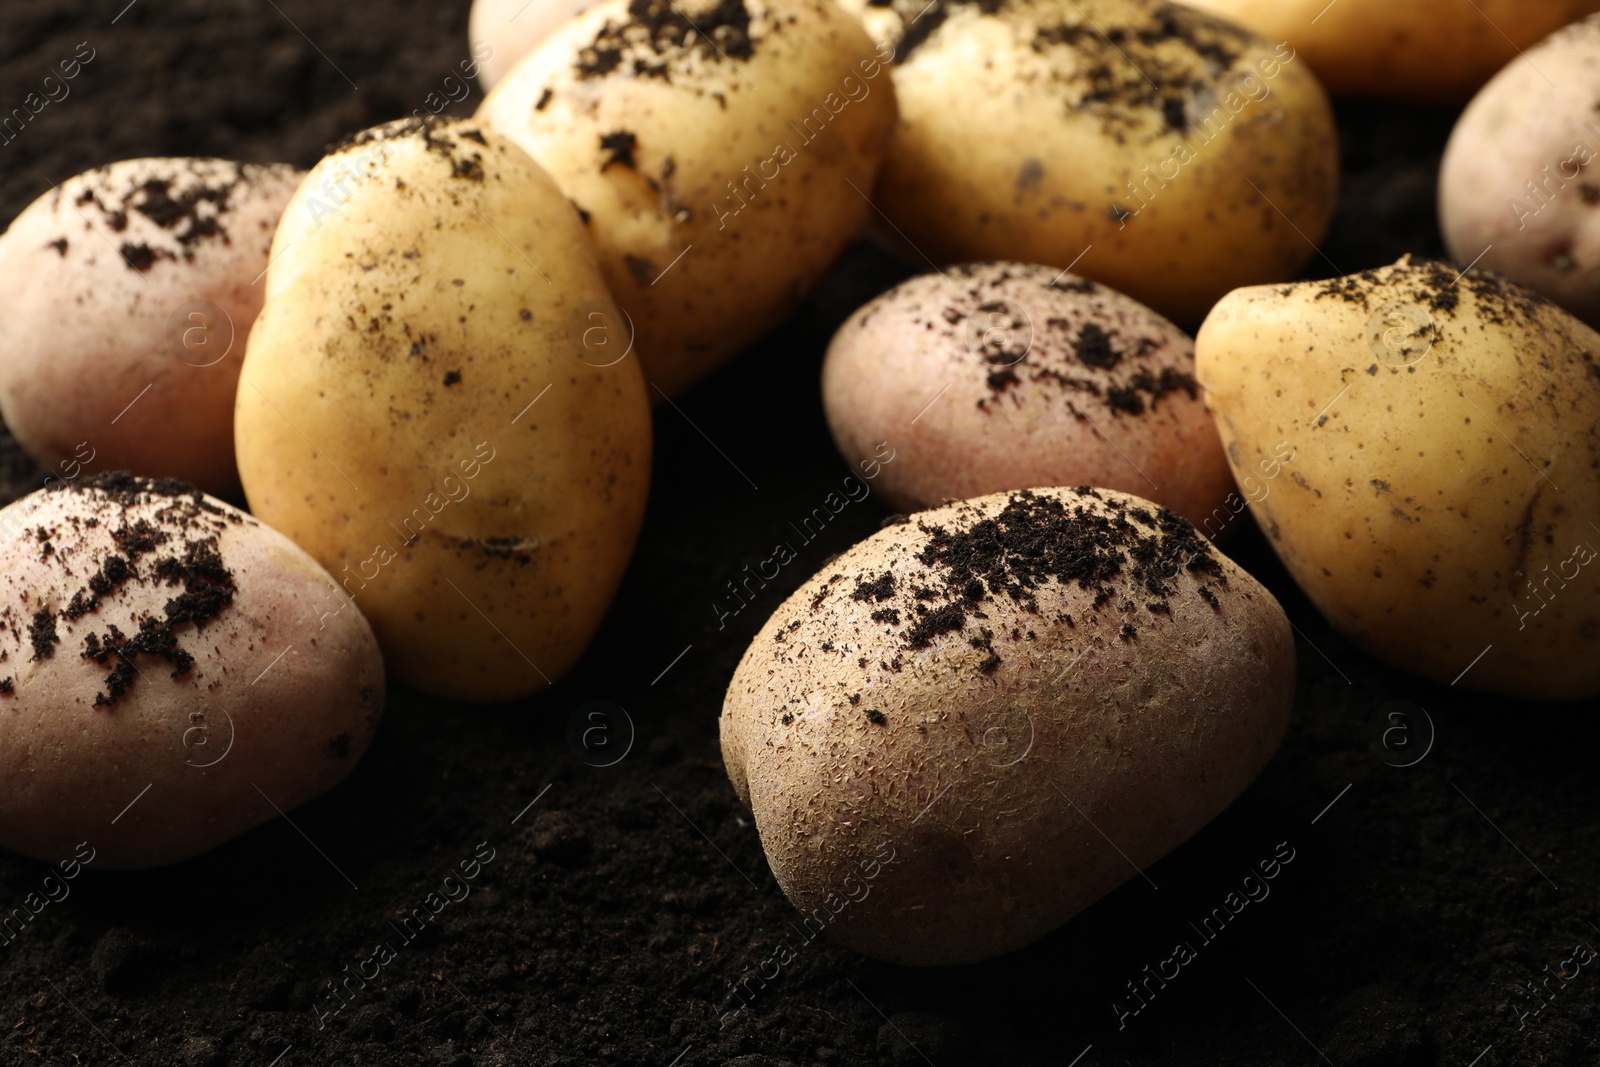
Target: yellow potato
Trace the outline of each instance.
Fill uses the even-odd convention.
[[[1599,0],[1267,0],[1179,0],[1185,4],[1231,20],[1266,36],[1293,44],[1333,94],[1441,104],[1462,102],[1521,52],[1564,25],[1600,9]]]
[[[1492,274],[1406,260],[1349,278],[1240,290],[1218,304],[1196,338],[1197,371],[1237,474],[1267,460],[1281,441],[1295,450],[1289,473],[1252,504],[1257,519],[1293,576],[1336,628],[1380,659],[1438,680],[1523,697],[1562,699],[1600,694],[1600,527],[1600,335],[1544,299]]]
[[[772,872],[800,912],[806,939],[823,932],[859,952],[898,963],[932,965],[971,962],[1013,950],[1054,928],[1193,834],[1241,793],[1273,754],[1287,725],[1294,692],[1295,648],[1290,624],[1271,594],[1203,540],[1186,520],[1137,496],[1082,487],[996,494],[921,512],[887,527],[835,558],[778,608],[747,649],[727,690],[721,721],[723,759],[738,796],[752,811]]]
[[[585,214],[609,286],[633,323],[647,379],[667,395],[678,393],[785,318],[861,229],[870,210],[868,199],[895,113],[892,79],[857,22],[825,0],[607,0],[559,29],[515,67],[487,98],[477,115],[537,158]]]
[[[252,510],[321,560],[370,620],[396,676],[427,692],[473,700],[506,700],[540,689],[572,666],[598,627],[631,553],[647,495],[650,448],[649,408],[635,358],[595,352],[589,320],[615,314],[577,215],[550,179],[515,146],[472,123],[406,120],[363,133],[316,166],[291,203],[275,238],[265,306],[251,336],[239,387],[235,424],[241,476]]]
[[[1333,214],[1338,173],[1337,140],[1325,92],[1295,50],[1203,14],[1156,0],[1020,0],[991,4],[896,0],[882,8],[851,0],[875,38],[895,49],[894,81],[901,113],[874,197],[892,225],[884,233],[921,264],[1005,259],[1073,268],[1184,324],[1197,323],[1218,298],[1237,286],[1291,278],[1312,255]]]

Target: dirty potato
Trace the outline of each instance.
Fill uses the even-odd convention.
[[[879,232],[918,264],[1010,259],[1067,268],[1111,286],[1183,325],[1196,324],[1216,300],[1236,286],[1291,278],[1312,255],[1333,214],[1338,174],[1337,139],[1326,94],[1296,50],[1200,12],[1154,0],[896,0],[884,6],[849,0],[883,48],[893,48],[899,116],[874,199],[889,221]]]
[[[1272,596],[1173,513],[1132,495],[1080,487],[997,494],[911,515],[835,558],[775,611],[746,651],[728,688],[721,721],[722,753],[736,792],[751,809],[774,876],[803,916],[806,936],[826,935],[875,958],[920,965],[964,963],[1002,954],[1045,934],[1185,840],[1232,802],[1270,758],[1286,728],[1293,693],[1294,647],[1292,629]]]
[[[313,169],[277,231],[264,308],[252,334],[238,390],[236,428],[241,476],[252,510],[322,561],[371,622],[396,676],[427,692],[478,701],[515,699],[545,687],[572,665],[593,636],[622,576],[641,522],[648,485],[651,421],[636,358],[596,359],[583,341],[586,317],[613,307],[576,213],[551,180],[515,146],[470,121],[407,121],[359,134]]]
[[[1525,698],[1567,699],[1600,694],[1600,566],[1594,565],[1600,533],[1600,335],[1543,298],[1492,274],[1408,260],[1347,278],[1240,290],[1219,303],[1197,336],[1197,371],[1236,473],[1267,460],[1282,441],[1295,450],[1290,473],[1250,506],[1289,571],[1335,627],[1374,656],[1436,680]]]

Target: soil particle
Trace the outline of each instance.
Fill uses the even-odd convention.
[[[54,646],[60,643],[56,627],[56,615],[47,609],[40,609],[34,613],[29,628],[29,636],[33,650],[33,659],[37,661],[51,658],[54,653]]]
[[[462,120],[438,115],[424,115],[361,131],[327,147],[329,155],[372,145],[414,137],[421,139],[427,151],[437,154],[450,164],[452,178],[482,183],[486,177],[482,162],[482,153],[476,149],[463,148],[458,142],[463,139],[483,146],[487,142],[475,126],[464,124]]]
[[[217,531],[228,523],[242,522],[238,514],[212,504],[194,487],[172,479],[150,480],[115,471],[55,484],[47,491],[93,496],[96,507],[118,513],[98,516],[116,524],[109,532],[117,551],[105,553],[97,566],[70,595],[67,606],[59,612],[42,608],[33,612],[29,633],[35,660],[50,658],[60,640],[57,629],[58,617],[73,623],[100,610],[105,602],[131,581],[179,590],[167,600],[161,617],[139,617],[137,633],[130,635],[111,622],[102,631],[85,634],[81,656],[100,665],[113,664],[94,702],[97,706],[112,706],[134,683],[140,673],[134,662],[140,655],[159,657],[171,664],[173,678],[189,672],[195,657],[179,643],[178,628],[189,626],[200,629],[231,604],[235,589],[233,576],[219,557]],[[47,559],[65,575],[73,572],[54,553]],[[177,539],[182,545],[165,554],[159,553]],[[134,518],[127,513],[135,507],[141,512]]]
[[[599,146],[602,151],[608,154],[600,169],[603,173],[611,165],[617,165],[636,170],[635,151],[638,139],[634,133],[626,131],[616,131],[611,133],[604,134],[599,137]]]
[[[1122,361],[1122,354],[1113,348],[1109,334],[1099,324],[1091,322],[1083,325],[1072,345],[1079,361],[1087,366],[1105,370],[1113,369]]]
[[[1314,300],[1330,299],[1357,305],[1363,310],[1375,309],[1393,298],[1408,298],[1420,309],[1454,318],[1459,308],[1463,288],[1475,298],[1477,314],[1494,325],[1527,321],[1553,305],[1545,296],[1522,288],[1496,274],[1473,268],[1463,274],[1447,263],[1430,260],[1414,260],[1409,254],[1389,269],[1378,268],[1312,283]]]
[[[900,652],[927,648],[943,635],[966,630],[971,619],[988,619],[992,604],[1002,599],[1025,612],[1039,612],[1038,591],[1051,582],[1094,591],[1098,604],[1111,600],[1128,582],[1159,599],[1151,601],[1151,611],[1170,613],[1170,598],[1183,588],[1173,580],[1184,571],[1225,583],[1225,577],[1209,544],[1187,520],[1163,508],[1152,512],[1141,508],[1108,510],[1025,491],[1014,494],[993,517],[972,517],[950,526],[917,522],[928,543],[914,558],[928,569],[928,585],[908,586],[889,573],[857,575],[849,596],[851,600],[885,604],[871,618],[898,624],[902,615],[912,622],[890,646]],[[987,654],[978,664],[979,672],[990,673],[1003,665],[994,650],[992,629],[981,627],[968,643]],[[1094,490],[1084,487],[1072,491],[1082,498],[1100,499]],[[816,610],[832,587],[831,581],[813,605]],[[1123,637],[1137,632],[1124,623]]]
[[[720,0],[714,7],[689,13],[672,0],[630,0],[625,21],[607,21],[589,45],[581,50],[573,69],[580,80],[608,77],[619,71],[626,75],[672,81],[715,64],[752,58],[760,39],[752,32],[751,15],[742,0]]]
[[[176,258],[164,250],[156,250],[146,243],[124,243],[120,249],[122,257],[130,269],[143,273],[148,272],[159,258]]]
[[[251,179],[250,169],[238,162],[218,173],[213,165],[196,160],[175,163],[173,170],[119,187],[113,185],[110,169],[102,168],[83,176],[88,185],[74,200],[79,211],[95,208],[112,232],[125,232],[131,214],[138,214],[172,235],[173,248],[155,248],[146,242],[124,242],[120,250],[130,269],[146,272],[160,259],[193,261],[195,248],[208,240],[230,245],[232,238],[225,224],[237,188]],[[69,245],[63,237],[50,244],[64,257]]]
[[[901,35],[895,43],[895,63],[912,63],[924,45],[959,11],[967,8],[985,16],[1014,19],[1020,27],[1033,26],[1032,50],[1046,56],[1065,50],[1071,55],[1055,61],[1047,79],[1068,110],[1097,117],[1108,134],[1121,141],[1137,130],[1149,138],[1188,133],[1192,127],[1189,103],[1208,112],[1204,104],[1220,95],[1227,77],[1252,43],[1250,35],[1232,24],[1187,9],[1152,6],[1141,23],[1101,27],[1078,5],[1066,5],[1058,21],[1033,24],[1044,9],[1006,0],[882,0],[876,6],[892,7],[901,17]]]

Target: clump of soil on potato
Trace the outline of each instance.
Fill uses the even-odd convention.
[[[1184,518],[1164,508],[1107,508],[1024,491],[1014,494],[998,514],[984,517],[968,506],[958,513],[972,521],[959,525],[916,523],[929,542],[914,558],[927,567],[931,578],[925,585],[898,580],[890,573],[856,575],[847,595],[853,600],[882,605],[871,618],[904,627],[895,646],[901,652],[927,648],[941,635],[965,630],[975,619],[979,624],[971,645],[988,653],[977,667],[986,674],[1003,663],[993,649],[993,631],[980,623],[990,617],[985,606],[1004,596],[1029,613],[1039,613],[1037,591],[1051,581],[1094,592],[1096,609],[1117,598],[1129,602],[1129,589],[1141,590],[1148,612],[1170,615],[1170,598],[1183,589],[1174,579],[1184,573],[1224,585],[1227,581],[1209,543]],[[1215,610],[1220,602],[1203,580],[1192,591]],[[1071,490],[1086,501],[1104,502],[1104,498],[1090,487]],[[811,605],[817,612],[834,587],[832,580]],[[1137,628],[1125,622],[1118,632],[1126,639],[1136,636]],[[898,655],[888,665],[898,670]]]
[[[34,610],[28,632],[35,660],[51,658],[60,640],[58,622],[73,623],[98,612],[129,582],[173,588],[160,616],[140,617],[136,632],[129,634],[113,623],[85,636],[80,656],[101,666],[112,665],[93,704],[110,708],[132,687],[142,673],[135,662],[142,655],[167,661],[174,679],[191,671],[195,656],[180,642],[179,629],[191,624],[197,631],[231,605],[236,589],[233,575],[221,557],[217,533],[229,524],[245,521],[236,511],[213,504],[194,486],[172,479],[149,479],[113,471],[53,485],[49,491],[91,497],[94,515],[72,518],[73,524],[89,528],[107,526],[115,549],[104,554],[59,610],[42,607]],[[39,526],[32,533],[47,549],[41,560],[68,577],[77,576],[72,562],[56,552],[50,539],[57,531]]]

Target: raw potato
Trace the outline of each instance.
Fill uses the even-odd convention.
[[[871,206],[867,202],[895,115],[892,81],[859,24],[829,0],[608,0],[566,25],[526,58],[485,100],[478,117],[522,146],[548,170],[587,218],[607,281],[634,326],[647,379],[664,394],[675,395],[784,319],[862,228]]]
[[[651,417],[636,359],[597,356],[584,340],[589,316],[615,313],[578,218],[555,184],[514,145],[468,121],[405,121],[362,133],[315,167],[277,232],[264,309],[251,336],[239,389],[236,421],[242,480],[253,511],[321,560],[371,621],[396,677],[426,692],[475,701],[511,700],[541,689],[570,668],[596,631],[633,549],[648,490]]]
[[[1600,534],[1600,352],[1600,336],[1548,301],[1486,272],[1470,271],[1458,282],[1453,267],[1408,261],[1344,279],[1242,290],[1222,301],[1196,339],[1198,372],[1236,471],[1247,470],[1283,441],[1294,447],[1293,472],[1253,504],[1256,517],[1295,579],[1335,627],[1376,657],[1433,679],[1525,698],[1564,699],[1600,694],[1600,565],[1593,565]]]
[[[1106,284],[1184,325],[1198,322],[1218,298],[1237,286],[1292,277],[1314,253],[1336,206],[1337,139],[1327,97],[1306,64],[1289,48],[1195,11],[1153,0],[936,0],[895,0],[887,8],[850,0],[875,37],[894,45],[900,116],[874,199],[893,225],[885,233],[919,263],[1010,260],[1066,266]]]
[[[1272,596],[1174,514],[1130,494],[1084,488],[993,495],[917,514],[885,528],[836,558],[778,608],[746,651],[729,686],[721,722],[722,749],[730,780],[754,817],[773,872],[813,937],[821,930],[857,951],[892,962],[927,965],[969,962],[1011,951],[1051,930],[1182,842],[1227,806],[1266,764],[1286,729],[1294,688],[1294,645],[1290,625]]]
[[[469,38],[475,54],[486,44],[488,53],[479,66],[478,79],[485,92],[498,84],[520,59],[566,22],[594,6],[597,0],[474,0],[469,19]]]
[[[328,790],[355,766],[372,737],[384,704],[384,667],[371,630],[358,611],[324,616],[324,604],[335,595],[332,579],[302,549],[256,520],[178,481],[140,479],[119,472],[92,476],[23,498],[0,512],[0,726],[0,845],[50,863],[87,843],[97,868],[138,868],[176,862],[213,847]]]
[[[1501,68],[1557,28],[1600,9],[1600,0],[1338,0],[1331,4],[1326,0],[1181,0],[1186,4],[1238,23],[1275,40],[1286,40],[1298,50],[1333,94],[1372,97],[1418,103],[1459,104]]]
[[[0,412],[19,444],[57,478],[71,479],[86,470],[127,469],[143,475],[181,477],[217,494],[238,492],[232,429],[233,401],[247,336],[262,303],[259,275],[266,269],[273,230],[303,174],[288,166],[263,166],[208,159],[156,158],[124,161],[70,178],[26,208],[0,240],[0,287],[8,296],[0,320]]]
[[[1014,263],[965,265],[907,281],[856,312],[836,333],[823,368],[823,399],[834,438],[851,465],[872,455],[880,442],[892,442],[898,456],[877,484],[891,505],[904,510],[1030,486],[1091,484],[1145,495],[1201,525],[1223,506],[1234,484],[1221,443],[1193,378],[1193,342],[1170,322],[1113,290],[1053,268]]]
[[[1600,323],[1600,178],[1587,171],[1600,156],[1600,125],[1595,108],[1600,89],[1593,71],[1600,65],[1600,15],[1560,31],[1502,70],[1471,103],[1453,131],[1442,162],[1439,191],[1441,228],[1450,253],[1460,264],[1477,263],[1548,296],[1593,326]]]

